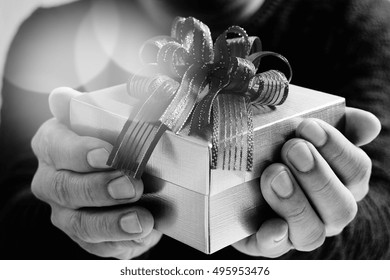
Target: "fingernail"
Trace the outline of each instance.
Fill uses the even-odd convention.
[[[312,154],[309,148],[306,143],[302,142],[299,142],[295,144],[289,149],[287,153],[287,157],[297,170],[301,172],[307,172],[313,169],[314,165],[314,159]]]
[[[130,212],[121,218],[120,223],[121,228],[126,232],[129,233],[140,233],[142,232],[142,228],[138,218],[138,216],[136,212]]]
[[[319,147],[325,144],[327,140],[327,135],[325,131],[323,129],[316,121],[310,120],[311,121],[307,121],[305,125],[301,128],[300,133],[301,136],[312,143],[314,146]]]
[[[284,198],[288,198],[292,195],[294,190],[292,182],[287,171],[282,171],[277,175],[275,176],[271,183],[271,186],[273,190],[279,197]]]
[[[107,161],[109,156],[109,152],[104,148],[97,148],[99,149],[95,149],[88,152],[87,157],[87,161],[90,166],[94,168],[106,168],[108,167],[106,164]]]
[[[120,177],[115,179],[109,182],[108,187],[108,191],[111,197],[115,199],[127,199],[135,197],[136,193],[135,194],[135,189],[132,183],[128,177],[126,176],[122,176]]]

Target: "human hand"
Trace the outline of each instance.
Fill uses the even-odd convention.
[[[257,233],[232,245],[238,250],[249,255],[262,256],[274,258],[284,254],[293,248],[300,251],[311,251],[321,246],[326,237],[339,234],[354,218],[357,212],[357,202],[365,197],[369,189],[369,182],[371,171],[371,160],[360,147],[374,140],[379,133],[381,125],[375,116],[365,111],[352,108],[346,108],[346,119],[345,136],[332,126],[318,119],[305,119],[298,127],[296,131],[296,138],[287,141],[282,148],[281,154],[283,163],[275,163],[266,168],[261,177],[261,191],[266,201],[279,217],[267,220],[263,223]]]
[[[154,223],[153,217],[148,210],[132,204],[140,198],[143,192],[143,184],[141,180],[135,180],[124,175],[120,172],[111,169],[105,165],[113,145],[96,138],[79,136],[68,128],[69,118],[69,105],[71,97],[81,93],[67,88],[60,88],[52,92],[49,99],[50,107],[55,118],[49,120],[40,127],[32,141],[32,148],[39,161],[39,166],[32,183],[32,191],[37,197],[50,205],[52,210],[51,219],[53,224],[65,233],[87,251],[98,256],[125,259],[137,257],[155,245],[161,239],[161,234],[153,229]]]

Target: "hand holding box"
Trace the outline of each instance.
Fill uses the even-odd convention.
[[[258,178],[265,167],[278,159],[281,147],[288,138],[292,137],[297,126],[303,118],[310,117],[322,119],[335,126],[340,125],[343,120],[345,101],[340,97],[291,85],[289,98],[275,110],[267,108],[261,108],[254,113],[254,166],[251,172],[211,169],[210,164],[211,159],[210,144],[201,139],[184,135],[178,135],[169,131],[165,132],[148,161],[143,178],[145,182],[145,194],[141,200],[152,212],[156,220],[156,229],[197,249],[207,253],[212,253],[254,233],[266,215],[266,205],[261,196]],[[125,85],[120,85],[115,87],[84,94],[71,101],[71,126],[78,134],[97,137],[109,142],[114,143],[128,117],[138,101],[127,94]]]

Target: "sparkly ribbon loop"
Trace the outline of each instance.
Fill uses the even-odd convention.
[[[288,85],[292,75],[291,68],[286,58],[276,53],[262,51],[260,38],[249,36],[242,27],[232,26],[220,35],[213,44],[209,28],[197,19],[179,17],[174,20],[170,36],[159,36],[145,42],[141,50],[141,59],[149,65],[130,78],[127,87],[129,94],[141,100],[141,106],[129,117],[120,134],[108,161],[111,166],[137,178],[141,176],[152,151],[162,135],[168,129],[176,133],[180,133],[185,125],[189,128],[187,133],[202,137],[212,143],[212,151],[211,168],[251,171],[253,166],[253,136],[252,105],[281,105],[288,96]],[[282,72],[271,70],[257,74],[261,58],[269,55],[276,56],[287,64],[290,71],[288,80]],[[237,34],[238,38],[227,38],[229,33]]]

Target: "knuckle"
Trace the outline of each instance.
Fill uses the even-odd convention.
[[[46,129],[48,122],[45,122],[45,123],[41,125],[33,137],[31,141],[31,147],[34,153],[37,154],[41,149],[43,145],[41,144],[45,142],[46,141],[42,141],[46,139],[44,137]]]
[[[84,205],[91,205],[91,206],[96,204],[97,197],[96,193],[98,190],[98,186],[97,188],[95,183],[94,185],[94,180],[89,176],[79,176],[81,177],[74,178],[72,181],[73,184],[77,186],[75,189],[77,192],[76,196],[81,200],[82,200]]]
[[[50,185],[47,178],[49,178],[52,171],[49,167],[45,165],[45,163],[40,162],[37,170],[35,173],[31,182],[31,191],[35,197],[36,197],[42,201],[47,202],[48,202],[52,200],[49,195]]]
[[[344,225],[350,224],[349,223],[353,220],[354,220],[357,214],[358,210],[357,204],[354,200],[353,202],[349,203],[347,207],[345,207],[345,211],[343,212],[342,219],[344,221]]]
[[[371,173],[372,163],[369,157],[362,149],[357,147],[351,148],[345,145],[331,145],[332,152],[328,154],[330,158],[329,158],[328,162],[336,162],[340,164],[340,169],[343,170],[342,178],[345,183],[349,185],[356,184],[363,182],[368,181]]]
[[[69,222],[68,224],[66,219],[63,219],[67,217],[67,210],[64,210],[64,209],[53,204],[51,204],[51,211],[50,220],[52,224],[60,230],[67,234],[67,235],[72,236],[69,231],[68,228]]]
[[[367,183],[370,177],[372,168],[372,164],[371,160],[368,156],[363,150],[359,149],[360,153],[360,160],[353,165],[354,166],[350,173],[349,179],[348,177],[347,180],[350,184],[354,184]]]
[[[325,230],[324,226],[320,227],[314,227],[308,234],[302,243],[303,244],[297,244],[297,246],[294,245],[298,250],[303,251],[311,251],[316,249],[320,247],[324,243],[326,236]]]
[[[350,154],[348,149],[343,145],[336,145],[332,142],[329,142],[324,148],[331,150],[331,151],[328,156],[329,156],[329,162],[345,162],[345,159],[349,160],[352,158],[352,154]]]
[[[69,224],[71,231],[76,237],[85,242],[92,243],[100,243],[110,241],[115,241],[119,235],[117,228],[119,228],[113,220],[113,215],[96,215],[92,213],[86,214],[82,211],[74,211],[75,213],[71,215],[70,219]]]
[[[90,182],[86,182],[83,188],[81,188],[82,192],[82,196],[85,200],[87,205],[93,205],[95,202],[95,193],[92,187],[91,186]]]
[[[72,206],[71,204],[71,200],[70,196],[71,196],[69,189],[69,177],[67,173],[63,171],[56,171],[52,179],[52,199],[57,202],[61,205]]]
[[[83,175],[79,175],[74,176],[70,179],[70,183],[75,187],[72,188],[74,193],[73,195],[76,199],[78,204],[85,206],[110,206],[116,204],[116,200],[111,197],[106,189],[108,184],[114,177],[116,173],[102,172],[97,173],[91,173],[87,176]]]
[[[300,207],[296,207],[295,209],[291,209],[287,216],[287,220],[290,227],[299,228],[305,230],[305,233],[300,235],[292,240],[294,246],[297,250],[304,251],[311,251],[321,246],[324,241],[326,236],[325,227],[322,223],[318,223],[314,227],[311,221],[312,220],[308,220],[309,214],[309,209],[307,205],[303,205]]]
[[[75,211],[70,215],[69,220],[69,227],[72,234],[73,235],[77,237],[77,238],[86,242],[91,242],[92,240],[91,236],[90,236],[88,228],[88,224],[85,219],[84,214],[80,211]]]
[[[349,185],[349,189],[354,197],[356,201],[360,201],[361,200],[368,194],[369,190],[369,184],[367,183],[360,183],[362,184],[358,184],[350,186]]]
[[[352,164],[349,173],[348,171],[349,176],[345,178],[345,184],[354,196],[356,200],[360,200],[365,197],[369,190],[369,182],[371,175],[372,165],[372,161],[368,156],[363,150],[359,149],[360,156],[360,160],[356,162],[356,161]]]
[[[306,218],[308,210],[308,208],[306,204],[302,204],[301,206],[290,209],[286,217],[287,220],[291,223],[297,224],[303,222]]]
[[[330,223],[326,225],[326,230],[327,236],[333,236],[338,234],[341,233],[344,228],[356,217],[358,209],[357,205],[355,201],[349,203],[343,207],[342,211],[339,211],[336,219]]]
[[[39,167],[37,171],[35,174],[31,183],[31,190],[34,195],[39,199],[42,200],[43,197],[42,196],[41,192],[42,176],[40,175],[41,173]]]
[[[39,162],[43,161],[46,162],[50,162],[49,158],[48,160],[48,155],[47,146],[42,139],[43,138],[38,131],[34,136],[31,141],[31,148],[34,154],[37,158]]]
[[[101,218],[96,220],[96,225],[97,229],[103,235],[105,240],[112,240],[116,238],[114,237],[119,236],[117,222],[116,224],[113,220],[113,216],[111,215],[102,215],[102,217]]]
[[[39,140],[38,141],[39,137],[39,129],[38,131],[33,137],[31,141],[31,146],[32,150],[36,156],[38,154],[39,146],[38,144]]]
[[[30,144],[33,152],[37,157],[38,159],[47,160],[48,160],[49,152],[49,148],[52,141],[50,139],[48,131],[50,128],[53,119],[51,119],[42,124],[33,137]]]
[[[332,188],[332,184],[333,186],[335,184],[333,175],[332,177],[327,177],[323,180],[320,180],[318,181],[322,181],[317,183],[312,186],[311,191],[314,194],[320,194],[325,196],[328,197],[327,193],[331,192]]]

